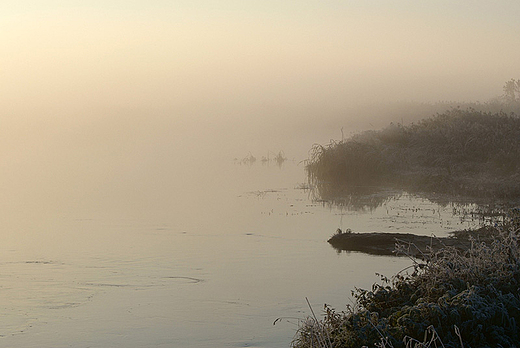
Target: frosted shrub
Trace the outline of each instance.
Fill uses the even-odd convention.
[[[302,325],[293,343],[293,348],[322,347],[310,344],[301,337],[309,337],[309,329],[316,330],[316,325],[327,331],[331,347],[426,347],[432,346],[461,347],[462,341],[465,347],[515,347],[520,340],[520,269],[519,230],[520,220],[518,210],[512,210],[506,222],[496,228],[494,240],[488,244],[473,240],[471,248],[463,253],[449,247],[430,254],[426,261],[414,260],[413,273],[399,274],[390,279],[382,277],[382,284],[374,284],[371,290],[356,289],[353,293],[356,303],[343,312],[337,312],[331,308],[325,307],[326,316],[319,323],[314,320],[313,327]]]

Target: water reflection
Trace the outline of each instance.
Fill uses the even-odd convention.
[[[344,229],[338,228],[328,241],[338,254],[345,252],[360,252],[373,255],[398,255],[395,247],[399,244],[405,256],[423,257],[429,250],[436,250],[449,245],[464,251],[470,247],[469,235],[480,240],[491,240],[487,227],[504,223],[511,208],[515,206],[514,202],[491,203],[457,195],[438,195],[434,193],[412,193],[374,186],[359,186],[343,187],[337,190],[331,185],[322,183],[310,185],[309,192],[314,201],[320,202],[324,206],[349,213],[377,215],[386,210],[386,215],[380,220],[389,222],[387,226],[379,225],[380,230],[370,230],[367,224],[360,230],[352,232],[351,225]],[[452,237],[447,238],[445,233],[431,229],[429,235],[420,234],[416,235],[413,226],[421,224],[430,228],[435,221],[451,230]],[[453,225],[453,219],[458,220],[460,225]],[[452,219],[445,218],[451,214]]]
[[[226,165],[215,165],[201,177],[197,167],[184,166],[178,182],[171,183],[171,176],[151,176],[148,182],[131,181],[102,200],[97,198],[66,209],[50,206],[52,220],[46,225],[34,215],[24,220],[11,218],[11,225],[21,232],[16,238],[4,240],[1,246],[2,302],[2,320],[6,323],[0,333],[5,346],[56,347],[66,342],[72,345],[144,347],[165,345],[197,347],[257,345],[267,347],[288,346],[297,326],[272,322],[280,316],[303,318],[307,315],[305,296],[317,305],[317,312],[324,302],[341,309],[349,300],[348,295],[354,287],[369,288],[376,279],[375,272],[391,275],[409,265],[406,259],[353,253],[337,255],[326,241],[337,228],[351,228],[354,232],[376,231],[447,235],[449,231],[472,226],[473,222],[454,216],[452,206],[442,207],[425,199],[403,193],[374,194],[368,199],[353,195],[348,204],[338,205],[314,201],[308,186],[302,166],[288,160],[280,167],[274,161],[272,165],[234,165],[229,159]],[[124,193],[137,187],[150,196],[148,204],[143,204],[143,198],[131,201]],[[35,222],[26,227],[19,224],[27,219]],[[88,202],[93,208],[102,203],[103,209],[88,209]]]
[[[453,209],[453,215],[459,216],[463,219],[479,220],[483,224],[492,224],[502,222],[507,213],[507,211],[519,205],[517,201],[493,201],[472,197],[462,196],[455,192],[452,195],[408,190],[400,190],[389,187],[379,186],[351,186],[339,188],[325,183],[315,183],[309,180],[309,184],[305,185],[304,189],[308,190],[310,199],[316,202],[319,202],[325,206],[338,208],[342,210],[353,211],[363,213],[369,213],[383,206],[387,203],[393,200],[399,200],[403,196],[413,196],[420,200],[426,200],[436,205],[443,209],[448,208]],[[412,206],[409,209],[413,210],[418,208]]]
[[[382,189],[378,187],[362,186],[351,187],[347,190],[343,190],[332,195],[332,191],[323,194],[323,185],[319,188],[313,187],[311,185],[309,192],[313,200],[328,206],[333,206],[351,211],[364,212],[370,212],[380,207],[385,203],[393,199],[397,199],[402,195],[402,191],[399,191],[387,189]]]

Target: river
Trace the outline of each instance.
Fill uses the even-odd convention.
[[[142,117],[125,123],[123,117],[110,121],[98,117],[95,121],[57,121],[42,132],[38,124],[25,128],[19,125],[4,151],[2,214],[3,234],[0,246],[0,345],[7,347],[195,347],[288,347],[300,320],[309,315],[307,297],[318,314],[326,303],[341,311],[351,300],[350,291],[356,287],[368,288],[379,279],[376,273],[390,276],[412,263],[405,257],[372,256],[353,252],[336,252],[326,241],[337,228],[350,228],[355,231],[392,231],[445,235],[448,231],[473,226],[476,222],[453,215],[452,205],[439,206],[424,199],[405,194],[386,200],[375,209],[353,210],[315,202],[302,185],[306,180],[302,161],[313,142],[326,139],[330,134],[309,129],[298,136],[282,136],[272,128],[235,132],[234,124],[218,125],[217,118],[201,128],[200,123],[182,124],[159,117],[152,119]],[[280,166],[273,161],[261,163],[261,156],[274,157],[282,149],[288,159]],[[244,164],[238,162],[252,153],[257,157],[256,163]]]

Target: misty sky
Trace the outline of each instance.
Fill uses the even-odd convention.
[[[184,150],[184,166],[196,166],[194,159],[209,153],[227,158],[245,155],[250,151],[280,151],[306,153],[313,143],[339,137],[342,124],[331,124],[319,137],[316,133],[331,119],[353,117],[344,111],[349,104],[379,101],[485,101],[501,94],[504,81],[519,77],[520,47],[520,2],[516,0],[430,1],[401,1],[203,0],[20,0],[0,2],[0,105],[2,109],[0,137],[0,158],[5,167],[0,177],[5,184],[16,179],[26,191],[27,199],[33,199],[35,190],[45,188],[52,193],[97,189],[128,180],[128,186],[146,179],[154,171],[164,178],[180,177],[178,159]],[[286,139],[303,132],[307,126],[308,137],[294,142],[291,149]]]
[[[518,77],[520,56],[520,1],[344,1],[196,0],[182,1],[136,0],[132,1],[100,0],[39,1],[21,0],[0,3],[1,43],[1,104],[4,109],[19,112],[21,107],[27,110],[47,108],[67,112],[101,108],[119,107],[192,111],[198,105],[244,109],[293,105],[339,105],[354,101],[429,101],[450,100],[465,101],[484,100],[500,94],[504,81]]]
[[[504,81],[519,77],[520,47],[520,1],[418,1],[188,0],[184,1],[132,0],[22,0],[0,2],[0,144],[2,207],[5,219],[9,215],[14,226],[24,220],[40,228],[45,218],[52,227],[59,216],[90,217],[100,213],[130,215],[162,211],[169,217],[172,210],[196,213],[201,195],[218,186],[215,163],[232,163],[232,158],[253,154],[260,156],[281,150],[299,162],[315,142],[323,143],[342,136],[343,125],[348,136],[352,117],[365,118],[345,111],[351,104],[378,101],[484,101],[501,94]]]

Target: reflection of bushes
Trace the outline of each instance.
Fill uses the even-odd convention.
[[[395,276],[391,281],[383,277],[383,284],[375,284],[371,290],[357,290],[353,293],[357,304],[346,312],[337,312],[327,307],[323,320],[310,319],[302,324],[292,346],[298,348],[317,347],[360,347],[364,345],[373,346],[380,343],[384,347],[414,347],[406,344],[407,337],[422,338],[425,334],[435,332],[438,341],[441,337],[445,347],[461,347],[460,342],[469,347],[515,347],[520,340],[520,250],[519,246],[520,220],[518,211],[513,211],[504,224],[496,229],[496,239],[489,244],[475,242],[470,250],[464,253],[448,248],[432,254],[427,261],[415,264],[413,274]],[[326,344],[312,345],[321,337]]]
[[[355,187],[339,192],[329,185],[321,186],[321,191],[317,193],[315,188],[311,188],[311,196],[313,200],[320,201],[325,205],[329,207],[334,207],[344,209],[348,211],[368,212],[376,209],[391,200],[398,198],[402,193],[390,190],[385,190],[375,187]],[[328,197],[325,201],[322,197]]]
[[[348,140],[324,146],[314,145],[309,161],[306,167],[310,182],[320,193],[328,193],[333,190],[337,192],[361,185],[393,184],[401,187],[427,191],[446,192],[454,191],[463,194],[508,197],[520,197],[520,118],[501,113],[491,114],[473,110],[453,109],[410,126],[392,125],[380,131],[369,131],[354,136]]]

